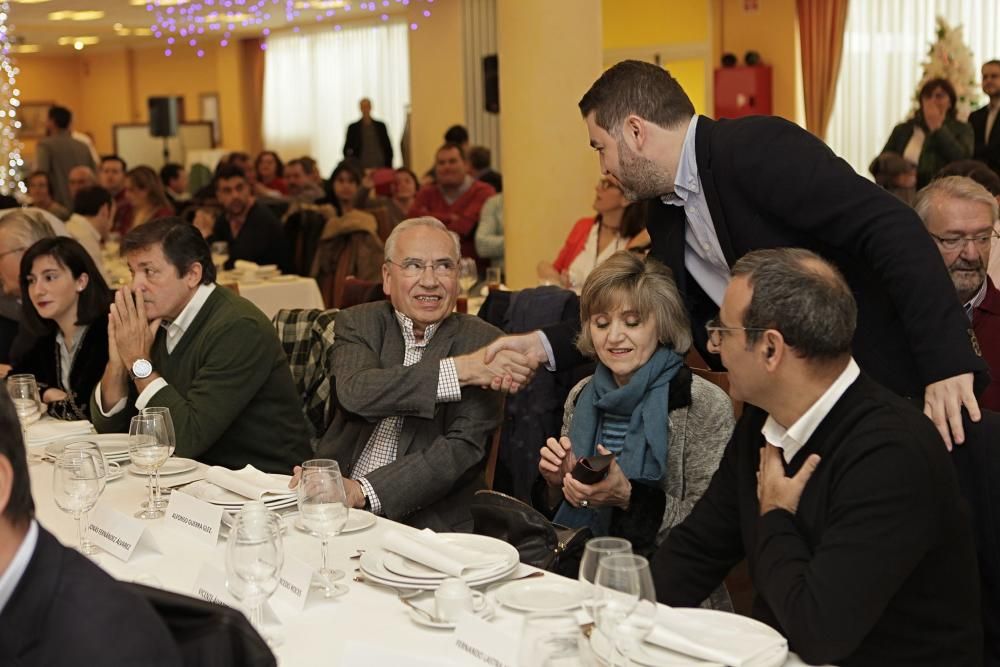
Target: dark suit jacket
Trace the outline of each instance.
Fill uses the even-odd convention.
[[[985,130],[989,107],[987,105],[969,114],[968,123],[973,127],[974,141],[973,158],[984,162],[1000,175],[1000,118],[994,122],[989,143],[985,142]]]
[[[231,270],[237,260],[244,260],[262,264],[276,264],[284,274],[293,272],[281,222],[267,207],[256,201],[248,212],[246,220],[237,237],[233,238],[229,223],[224,214],[218,217],[208,242],[224,241],[229,244],[229,259],[224,267]]]
[[[362,121],[358,120],[348,126],[344,148],[344,158],[351,158],[360,159],[362,148]],[[385,124],[381,121],[371,119],[381,147],[382,154],[385,160],[383,167],[391,167],[394,153]]]
[[[167,628],[147,601],[112,578],[77,551],[62,546],[54,537],[39,525],[38,543],[27,568],[0,616],[0,663],[6,667],[56,667],[60,666],[117,667],[179,667],[182,663],[176,646]]]
[[[472,521],[468,506],[475,491],[484,488],[485,457],[494,431],[502,421],[501,397],[495,392],[472,387],[462,387],[462,401],[450,403],[436,403],[440,359],[476,351],[501,335],[498,329],[475,317],[457,313],[449,315],[438,328],[418,363],[404,367],[405,343],[391,302],[385,301],[355,306],[337,313],[335,324],[336,338],[331,354],[335,416],[317,448],[317,455],[337,460],[345,472],[353,468],[380,419],[391,416],[404,417],[396,461],[364,475],[379,498],[384,516],[420,528],[429,527],[437,531],[470,531]]]
[[[861,367],[879,383],[904,396],[922,396],[926,384],[967,372],[977,372],[977,389],[985,386],[989,380],[986,366],[973,350],[968,322],[940,256],[917,215],[901,201],[860,176],[813,135],[778,117],[755,117],[716,121],[700,116],[695,139],[699,176],[723,252],[730,267],[750,250],[780,247],[807,247],[838,266],[853,291],[859,307],[853,353]],[[707,352],[705,322],[716,315],[719,307],[703,292],[684,267],[685,219],[683,208],[651,200],[648,228],[652,241],[651,255],[670,267],[691,315],[695,344],[704,358],[721,369],[720,360]],[[554,329],[550,337],[559,366],[575,362],[571,335]]]
[[[755,482],[766,412],[748,405],[739,421],[714,478],[686,520],[674,528],[652,561],[659,601],[678,606],[697,606],[745,555],[756,594],[752,615],[778,629],[807,664],[898,666],[980,665],[982,649],[979,580],[968,508],[960,497],[955,471],[932,423],[909,403],[881,387],[862,373],[840,398],[803,447],[784,468],[792,477],[813,452],[823,459],[804,488],[796,514],[774,509],[761,517]]]
[[[90,399],[94,389],[101,379],[108,361],[108,314],[104,313],[89,325],[74,359],[69,378],[73,393],[67,400],[49,404],[49,414],[60,419],[90,419]],[[56,361],[59,354],[55,333],[49,333],[35,339],[35,343],[13,368],[12,373],[29,373],[35,375],[41,394],[48,388],[59,388],[64,390]]]

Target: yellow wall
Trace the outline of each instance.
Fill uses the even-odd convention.
[[[81,84],[78,60],[72,56],[35,56],[30,58],[21,56],[16,61],[20,71],[17,81],[18,88],[21,92],[20,98],[23,103],[51,103],[65,106],[75,111],[80,108],[81,96]],[[31,156],[35,153],[36,139],[25,138],[23,155]],[[75,123],[75,129],[83,129],[78,116]]]
[[[798,44],[796,6],[795,0],[761,0],[758,4],[759,9],[753,13],[744,12],[744,0],[721,0],[717,21],[721,47],[721,51],[734,53],[741,62],[747,50],[754,50],[760,53],[764,63],[772,66],[773,113],[802,124],[804,120],[801,110],[801,74]]]

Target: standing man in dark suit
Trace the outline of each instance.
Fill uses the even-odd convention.
[[[905,397],[923,398],[925,412],[932,418],[947,445],[964,442],[960,409],[967,408],[975,422],[980,418],[972,380],[981,387],[989,380],[986,366],[974,352],[968,324],[940,258],[916,214],[895,197],[860,176],[813,135],[778,117],[755,117],[717,121],[694,115],[694,107],[677,81],[658,65],[626,60],[605,71],[579,103],[604,174],[617,180],[630,200],[652,198],[647,228],[652,240],[651,255],[670,266],[691,315],[696,347],[716,366],[719,359],[707,352],[703,324],[719,310],[732,266],[742,255],[759,248],[806,247],[837,265],[858,297],[859,325],[853,343],[854,357],[871,377]],[[510,347],[542,359],[575,361],[571,335],[555,326],[546,330],[547,340],[536,334],[497,342],[488,351]]]
[[[651,562],[659,601],[675,606],[697,606],[744,556],[756,591],[752,615],[779,630],[806,663],[844,665],[970,666],[982,664],[982,636],[976,555],[967,506],[961,501],[956,475],[933,427],[912,405],[869,379],[850,355],[857,313],[854,296],[841,274],[815,254],[802,249],[782,248],[751,252],[735,263],[718,318],[707,325],[709,345],[728,369],[731,395],[746,405],[714,478],[688,517],[674,528]]]
[[[1000,126],[997,121],[1000,114],[1000,60],[993,59],[983,64],[982,69],[982,88],[988,97],[987,105],[969,114],[968,122],[972,126],[974,135],[974,148],[973,157],[986,163],[996,172],[1000,175]]]
[[[345,472],[345,484],[350,504],[419,528],[429,527],[437,531],[471,531],[470,502],[475,491],[484,488],[484,468],[491,437],[502,420],[502,397],[487,390],[494,377],[510,376],[523,383],[535,366],[519,353],[502,352],[491,365],[484,364],[482,348],[502,333],[477,317],[453,312],[458,292],[457,268],[460,255],[458,238],[436,219],[427,217],[403,221],[387,237],[382,287],[391,300],[361,305],[336,313],[336,337],[331,356],[331,376],[334,381],[335,413],[332,423],[317,447],[317,455],[337,460]]]
[[[215,178],[216,197],[224,210],[211,225],[208,216],[196,216],[195,223],[209,244],[219,241],[227,242],[229,247],[229,259],[225,265],[225,269],[232,269],[236,260],[244,260],[261,264],[275,264],[285,273],[291,273],[292,269],[281,222],[267,207],[255,201],[249,182],[243,170],[235,165],[221,167]]]
[[[0,498],[0,665],[43,665],[50,667],[81,665],[108,667],[121,665],[180,666],[183,661],[167,627],[146,600],[116,581],[76,551],[65,547],[35,520],[25,450],[17,417],[7,391],[0,393]]]
[[[372,118],[371,113],[372,105],[370,99],[364,97],[359,104],[362,118],[348,126],[344,149],[344,160],[352,158],[358,162],[362,170],[372,168],[391,168],[393,161],[393,150],[385,124]]]

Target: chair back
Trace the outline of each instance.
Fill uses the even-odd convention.
[[[292,266],[295,273],[302,276],[309,276],[322,232],[326,222],[326,217],[318,209],[302,208],[290,214],[287,218],[283,227],[287,245],[292,255]]]
[[[344,281],[341,299],[341,308],[348,308],[355,305],[383,300],[386,298],[381,282],[360,279],[353,276],[348,276]]]
[[[332,418],[332,388],[329,358],[334,340],[335,310],[301,309],[282,309],[275,316],[273,321],[277,334],[288,360],[293,379],[302,404],[302,408],[311,432],[311,442],[314,452],[319,439],[326,431]]]

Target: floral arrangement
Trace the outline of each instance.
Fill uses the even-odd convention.
[[[952,28],[942,16],[936,18],[936,41],[931,44],[926,59],[922,64],[923,74],[914,93],[915,108],[919,109],[919,90],[929,79],[940,78],[947,79],[954,87],[957,97],[957,117],[964,122],[970,112],[979,106],[980,92],[978,77],[978,71],[975,66],[972,52],[964,42],[962,25]]]

